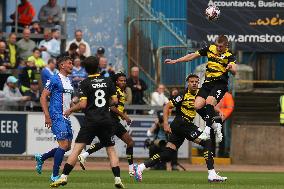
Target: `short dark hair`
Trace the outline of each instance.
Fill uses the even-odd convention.
[[[75,43],[71,43],[69,49],[70,50],[76,50],[78,47],[79,46]]]
[[[99,47],[97,50],[97,54],[104,54],[105,53],[105,49],[103,47]]]
[[[126,75],[122,72],[120,72],[116,73],[113,77],[113,81],[116,82],[119,78],[120,77],[125,77],[126,79]]]
[[[39,51],[41,50],[37,47],[36,46],[33,50],[33,52],[38,51]]]
[[[59,56],[56,60],[57,64],[57,68],[60,69],[60,66],[59,65],[65,61],[69,60],[73,61],[71,57],[70,56],[66,56],[62,55],[64,56]]]
[[[99,66],[98,68],[99,62],[99,58],[94,56],[90,56],[86,58],[83,62],[84,67],[86,71],[89,75],[97,73],[99,69],[98,70]]]
[[[76,29],[74,33],[75,34],[78,32],[83,33],[81,29]]]
[[[195,78],[199,79],[199,76],[193,73],[192,73],[188,74],[188,76],[186,78],[186,82],[191,78]]]
[[[48,64],[53,63],[54,63],[54,59],[53,58],[49,58],[51,59],[48,59]]]

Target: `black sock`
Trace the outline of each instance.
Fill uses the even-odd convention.
[[[89,155],[103,148],[104,146],[100,143],[94,143],[96,144],[92,144],[88,150],[86,152],[90,153],[89,154]]]
[[[171,166],[177,165],[178,164],[177,159],[178,161],[178,157],[177,154],[178,154],[176,150],[172,156],[173,157],[171,161]]]
[[[75,167],[69,164],[67,162],[64,166],[63,172],[61,172],[65,175],[69,175],[72,170],[72,169]]]
[[[120,167],[118,166],[116,167],[112,167],[112,170],[114,177],[120,177]]]
[[[206,106],[205,106],[200,109],[196,110],[197,113],[201,116],[204,121],[206,121],[206,114],[207,116],[206,110]]]
[[[133,163],[133,147],[127,147],[126,150],[126,154],[129,166],[130,165],[134,164]]]
[[[210,104],[207,104],[206,107],[206,126],[211,127],[212,127],[213,122],[213,118],[215,114],[214,106]]]
[[[210,170],[214,169],[214,160],[212,150],[212,144],[210,138],[209,140],[203,141],[200,142],[200,145],[204,147],[204,158],[206,162],[208,170]]]
[[[170,148],[166,147],[161,153],[153,155],[153,157],[145,161],[144,164],[146,168],[154,166],[156,164],[161,161],[166,162],[171,161],[173,158],[173,156],[175,153],[177,151]]]

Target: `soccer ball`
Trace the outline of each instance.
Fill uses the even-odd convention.
[[[213,21],[217,20],[220,16],[220,12],[221,13],[219,8],[215,6],[210,6],[206,8],[205,12],[207,19]]]

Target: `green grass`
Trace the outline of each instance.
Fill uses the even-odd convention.
[[[155,171],[145,171],[143,177],[143,183],[137,183],[128,177],[127,172],[122,172],[122,178],[124,183],[127,188],[136,189],[201,189],[214,188],[218,189],[222,188],[235,189],[284,189],[284,173],[239,173],[225,172],[221,175],[228,176],[229,180],[224,183],[207,183],[207,172],[177,172]],[[33,171],[20,171],[0,170],[0,189],[34,189],[49,188],[50,183],[49,178],[51,172],[46,171],[40,176]],[[106,189],[113,188],[113,177],[111,171],[74,171],[68,178],[68,184],[60,188],[67,189]]]

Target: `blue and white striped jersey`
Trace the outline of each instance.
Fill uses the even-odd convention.
[[[72,97],[73,92],[74,92],[70,79],[59,73],[51,77],[46,83],[45,89],[46,89],[51,92],[50,93],[50,102],[49,111],[51,119],[58,114],[63,115],[64,111],[65,111],[70,108]]]

